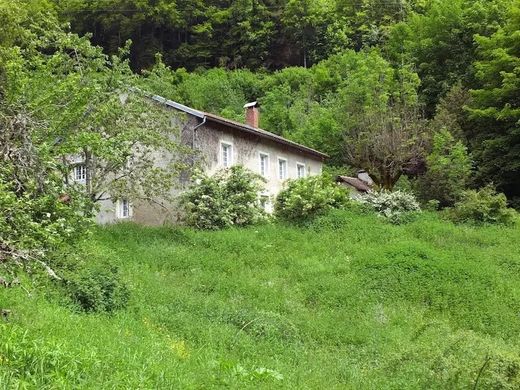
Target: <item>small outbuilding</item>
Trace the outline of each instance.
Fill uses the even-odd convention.
[[[357,198],[368,192],[372,191],[374,186],[374,182],[368,173],[364,170],[357,171],[357,177],[343,176],[337,176],[336,181],[349,189],[350,194],[352,198]]]

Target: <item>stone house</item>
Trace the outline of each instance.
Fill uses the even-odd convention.
[[[272,211],[273,200],[282,188],[286,180],[321,174],[323,162],[328,155],[259,128],[259,107],[256,101],[244,105],[246,124],[240,123],[212,114],[197,110],[159,96],[150,97],[167,110],[172,110],[172,120],[181,130],[181,142],[198,151],[203,171],[209,174],[236,164],[240,164],[266,178],[265,191],[259,195],[259,201],[268,212]],[[129,220],[149,225],[159,225],[176,219],[179,214],[179,206],[172,204],[159,206],[151,203],[132,203],[129,199],[109,200],[102,201],[97,218],[98,223],[112,223],[121,220]],[[75,164],[72,174],[74,179],[81,180],[85,175],[84,167],[80,164]]]

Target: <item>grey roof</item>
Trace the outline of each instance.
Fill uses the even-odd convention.
[[[176,109],[187,113],[200,118],[204,118],[205,114],[204,112],[200,111],[194,109],[184,105],[157,95],[153,95],[151,98],[156,101]]]
[[[154,94],[151,98],[156,101],[163,104],[202,119],[204,119],[224,125],[267,139],[292,147],[306,153],[313,155],[322,159],[328,158],[328,155],[285,138],[265,130],[227,119],[213,114],[200,111]]]

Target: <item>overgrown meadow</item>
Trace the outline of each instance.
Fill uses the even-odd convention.
[[[377,217],[353,211],[335,211],[303,227],[273,224],[214,232],[200,232],[183,228],[147,228],[124,224],[98,229],[77,255],[90,263],[118,265],[131,295],[128,307],[109,314],[90,314],[78,311],[52,285],[40,290],[29,286],[37,281],[21,280],[31,295],[20,288],[0,289],[1,306],[13,309],[10,320],[0,322],[0,388],[77,389],[108,388],[366,388],[511,389],[520,388],[520,228],[455,226],[428,212],[409,224],[393,226]]]

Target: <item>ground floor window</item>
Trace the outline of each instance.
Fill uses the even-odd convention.
[[[131,204],[128,199],[123,198],[119,200],[117,206],[117,210],[118,218],[124,219],[126,218],[130,218],[132,215],[132,208]]]
[[[261,194],[259,200],[261,208],[262,207],[264,211],[268,213],[272,213],[273,212],[273,208],[271,200],[271,197],[267,194]]]
[[[73,171],[73,177],[74,181],[78,182],[83,183],[86,181],[86,165],[84,164],[78,164],[74,166]]]

